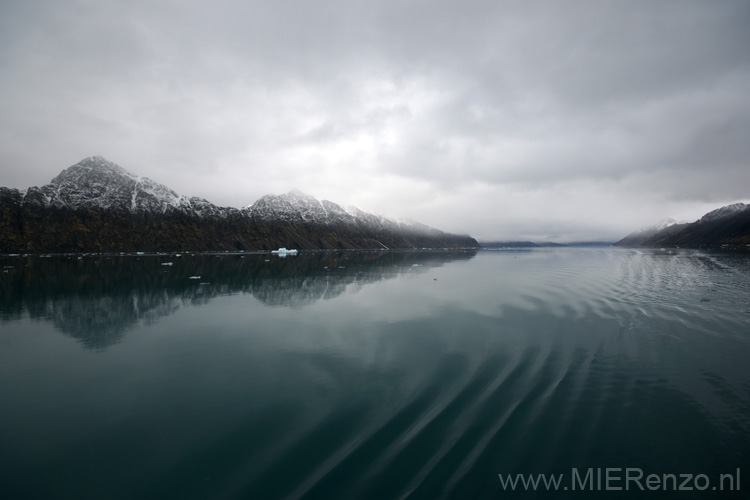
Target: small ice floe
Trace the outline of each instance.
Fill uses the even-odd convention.
[[[182,254],[178,253],[174,255],[176,256],[175,257],[179,258],[180,256],[181,258]]]
[[[201,279],[201,276],[191,276],[187,279],[196,280]]]
[[[160,264],[163,266],[172,266],[173,264],[173,262],[169,261],[171,262],[164,262]]]
[[[145,255],[145,252],[136,252],[136,255]]]
[[[410,267],[423,267],[423,265],[421,264],[414,264]]]
[[[274,250],[270,253],[277,254],[280,256],[293,255],[297,255],[298,251],[295,249],[288,249],[284,247],[282,247],[277,250]]]

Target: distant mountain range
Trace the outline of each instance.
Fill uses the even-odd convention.
[[[706,214],[700,219],[691,223],[677,223],[672,219],[666,219],[653,226],[632,233],[616,243],[617,246],[674,247],[700,248],[705,247],[738,247],[748,248],[750,244],[750,206],[743,203],[736,203],[712,211]]]
[[[547,242],[517,241],[481,241],[479,246],[483,249],[518,249],[552,247],[598,247],[611,246],[613,242],[597,241],[581,241],[561,243]]]
[[[450,234],[415,222],[407,222],[365,212],[356,208],[345,208],[326,200],[322,201],[296,191],[281,195],[266,195],[246,208],[219,207],[202,198],[181,196],[169,188],[144,177],[137,176],[98,155],[86,159],[64,170],[47,185],[22,190],[0,187],[0,253],[203,251],[267,250],[282,247],[301,249],[357,249],[474,248],[479,245],[471,236]]]

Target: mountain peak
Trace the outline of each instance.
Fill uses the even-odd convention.
[[[54,178],[49,185],[44,187],[49,203],[53,205],[75,209],[114,209],[134,212],[142,210],[164,212],[170,207],[176,208],[189,205],[190,201],[163,185],[129,172],[120,166],[100,156],[90,156],[67,168]]]
[[[86,158],[71,166],[63,170],[59,175],[52,179],[51,183],[57,185],[67,182],[79,182],[88,179],[94,180],[106,176],[111,176],[126,177],[134,180],[138,178],[118,165],[108,160],[101,156],[92,156]]]
[[[303,192],[296,188],[292,188],[285,196],[291,197],[306,198],[314,198],[314,197],[308,194]]]
[[[98,155],[93,155],[82,160],[77,164],[89,164],[94,167],[114,167],[121,168],[116,164],[108,160],[102,156]]]
[[[262,197],[253,204],[246,208],[260,218],[267,220],[275,219],[291,221],[324,221],[328,219],[329,211],[325,204],[314,197],[306,194],[296,189],[285,194],[279,195],[266,195]]]
[[[743,203],[735,203],[720,208],[712,211],[704,215],[700,220],[700,222],[708,222],[716,220],[733,215],[737,213],[745,210],[750,208],[749,206]]]
[[[642,228],[636,232],[642,233],[645,232],[654,232],[660,231],[676,224],[678,224],[676,220],[672,218],[666,218],[659,220],[656,224]]]

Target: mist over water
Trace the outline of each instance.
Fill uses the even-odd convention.
[[[487,498],[534,497],[531,492],[505,492],[497,474],[556,474],[592,468],[641,468],[645,474],[705,474],[715,482],[721,473],[750,472],[750,258],[731,254],[608,249],[549,249],[509,252],[351,252],[304,254],[283,259],[266,255],[169,257],[4,258],[0,290],[0,495],[4,498]],[[607,492],[620,498],[694,498],[710,492]],[[535,492],[541,498],[579,497],[581,492]],[[747,499],[749,490],[721,494]]]

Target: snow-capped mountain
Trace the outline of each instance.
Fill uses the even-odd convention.
[[[639,246],[657,234],[668,229],[669,228],[674,226],[678,223],[674,219],[670,218],[665,218],[653,225],[642,228],[630,234],[615,244],[623,246]]]
[[[243,210],[248,214],[266,222],[275,220],[289,222],[339,223],[344,222],[351,224],[356,223],[355,218],[350,216],[343,208],[336,204],[327,200],[320,201],[313,197],[296,190],[294,190],[286,194],[280,195],[265,195]]]
[[[355,207],[343,207],[333,202],[326,200],[321,201],[298,190],[294,190],[282,195],[265,195],[243,210],[246,214],[259,220],[307,223],[312,223],[327,226],[352,226],[371,230],[375,232],[408,232],[440,234],[440,231],[417,222],[401,220],[381,215],[369,213]]]
[[[54,205],[62,205],[73,209],[86,208],[102,208],[106,209],[127,207],[132,211],[166,211],[167,207],[184,208],[189,206],[189,200],[168,188],[149,179],[132,174],[121,167],[99,156],[87,158],[63,171],[51,181],[50,185],[55,187],[50,203]]]
[[[35,251],[41,252],[78,250],[87,251],[118,250],[185,249],[191,250],[266,249],[284,246],[291,248],[394,248],[477,247],[476,241],[467,236],[451,235],[418,223],[401,221],[351,208],[346,209],[330,201],[320,201],[296,190],[282,195],[266,195],[243,209],[217,206],[202,198],[181,196],[166,186],[132,173],[99,156],[93,156],[65,169],[47,185],[21,190],[0,188],[0,252]],[[38,220],[45,220],[44,225],[38,226]]]
[[[750,209],[750,206],[743,203],[737,203],[728,205],[712,211],[704,215],[699,221],[703,223],[717,220],[735,215],[746,210]]]
[[[23,203],[35,203],[45,207],[68,208],[75,210],[85,209],[117,210],[121,211],[163,213],[174,211],[201,217],[222,217],[238,214],[268,222],[292,222],[331,225],[352,225],[384,231],[437,231],[418,223],[410,223],[379,215],[368,213],[355,207],[344,208],[333,202],[326,200],[321,201],[298,190],[280,195],[267,194],[254,203],[240,210],[232,207],[219,207],[202,198],[181,196],[169,188],[150,179],[132,173],[100,156],[92,156],[64,170],[46,186],[29,188],[26,192],[20,192]]]
[[[630,234],[615,244],[621,246],[653,246],[666,247],[670,246],[689,247],[720,246],[729,246],[746,248],[750,243],[750,206],[743,203],[736,203],[712,211],[706,214],[700,219],[692,223],[677,223],[670,219],[666,219],[655,225]]]
[[[133,174],[100,156],[91,156],[64,170],[48,184],[39,188],[33,187],[21,193],[23,203],[33,203],[44,207],[67,208],[75,210],[88,209],[115,210],[119,211],[164,213],[171,210],[201,215],[226,216],[226,210],[216,206],[201,198],[180,196],[169,188],[150,179]]]
[[[647,230],[660,231],[676,224],[678,224],[676,220],[672,218],[666,218],[661,220],[654,225],[642,230]]]

